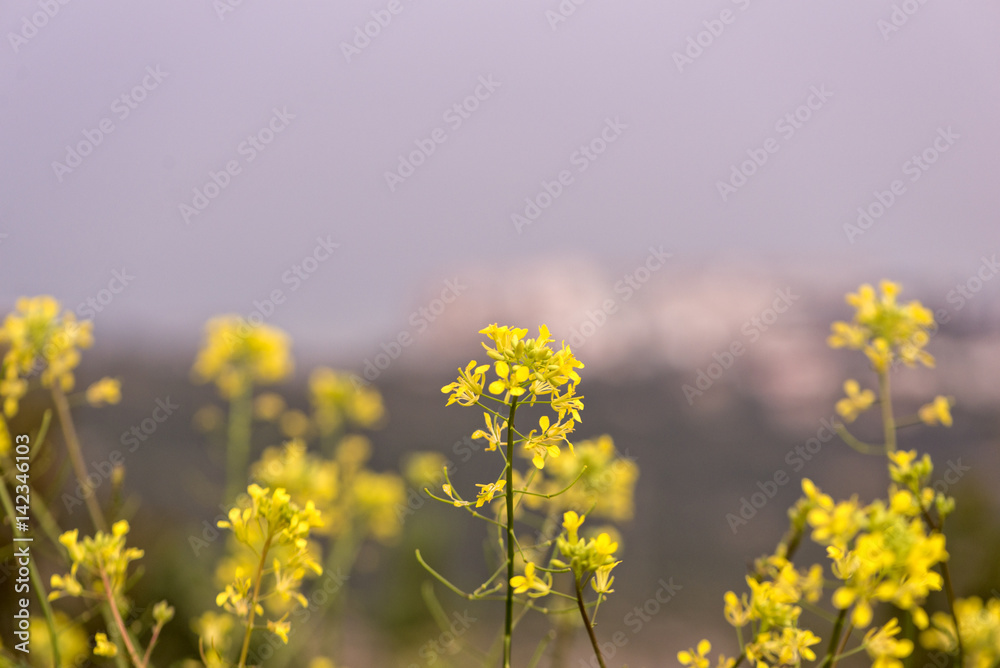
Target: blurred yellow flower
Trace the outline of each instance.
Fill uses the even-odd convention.
[[[87,388],[86,393],[86,399],[89,404],[96,407],[105,404],[118,404],[121,399],[121,386],[119,380],[108,377],[104,377]]]
[[[248,391],[255,384],[266,384],[278,382],[288,377],[293,369],[289,337],[280,329],[264,324],[252,325],[236,314],[212,318],[206,325],[206,338],[193,366],[194,377],[201,382],[214,381],[224,398],[232,398]]]
[[[926,404],[919,409],[918,414],[919,418],[927,425],[933,425],[940,424],[948,427],[952,426],[953,422],[950,410],[951,403],[948,398],[938,395],[933,402]]]
[[[836,411],[840,415],[848,422],[853,422],[860,413],[868,409],[875,402],[875,395],[870,389],[860,390],[859,384],[856,380],[850,379],[845,382],[843,387],[846,394],[846,397],[839,400],[836,404]]]

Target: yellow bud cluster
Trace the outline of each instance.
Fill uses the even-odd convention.
[[[2,373],[0,377],[0,396],[3,400],[3,412],[9,418],[17,413],[20,399],[27,391],[27,377],[40,369],[42,386],[48,388],[57,387],[64,391],[71,391],[75,385],[74,370],[80,362],[80,350],[92,346],[92,322],[78,321],[74,313],[68,310],[60,312],[60,303],[49,295],[30,298],[17,299],[14,311],[7,316],[0,330],[0,345],[7,348],[2,360]]]

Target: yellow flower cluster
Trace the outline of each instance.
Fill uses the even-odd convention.
[[[58,387],[63,391],[71,391],[75,383],[73,372],[80,360],[79,350],[92,346],[92,322],[78,321],[74,313],[68,310],[60,312],[60,303],[51,296],[17,299],[14,312],[7,316],[0,331],[0,346],[6,346],[0,379],[0,395],[3,399],[3,412],[9,418],[17,413],[19,402],[27,391],[27,377],[41,369],[41,383],[45,388]]]
[[[281,447],[267,448],[251,469],[252,476],[266,485],[285,489],[295,503],[302,505],[312,502],[324,519],[324,525],[314,533],[336,537],[352,532],[384,542],[390,542],[398,536],[402,528],[399,510],[405,503],[405,483],[398,474],[373,472],[365,467],[371,455],[371,444],[361,435],[343,437],[330,460],[308,452],[302,439],[293,439]]]
[[[59,537],[59,541],[68,552],[72,570],[65,575],[52,574],[50,600],[66,596],[80,596],[92,598],[104,598],[105,592],[109,591],[117,597],[123,594],[129,563],[144,556],[142,549],[126,547],[126,536],[131,528],[126,520],[120,520],[113,525],[110,535],[99,530],[94,537],[86,537],[80,542],[77,529],[65,532]],[[78,580],[81,572],[87,576],[86,586]]]
[[[252,483],[247,489],[249,503],[246,507],[230,509],[228,520],[219,521],[218,526],[232,531],[236,543],[243,546],[243,550],[221,565],[220,572],[230,571],[229,582],[216,598],[216,604],[239,619],[250,634],[255,626],[255,617],[264,615],[263,602],[284,613],[280,618],[267,620],[266,627],[286,642],[290,626],[287,616],[293,601],[304,608],[309,604],[301,592],[302,581],[310,573],[317,575],[322,574],[322,568],[315,558],[309,540],[311,529],[323,525],[320,515],[311,500],[300,508],[283,488],[270,489]],[[220,627],[219,623],[212,625],[204,623],[202,643],[216,653],[226,644],[217,637]],[[235,625],[224,623],[229,628]]]
[[[60,657],[59,668],[68,668],[83,665],[90,651],[87,634],[83,627],[61,611],[53,611],[53,618],[56,635],[55,643]],[[55,666],[52,639],[48,625],[41,616],[35,616],[30,620],[31,654],[39,666]],[[4,666],[4,660],[0,656],[0,666]]]
[[[961,635],[965,665],[974,668],[992,668],[1000,662],[1000,598],[991,598],[985,602],[977,596],[964,599],[957,599],[954,604],[955,613],[958,619],[958,630]],[[935,612],[932,616],[932,626],[921,633],[920,640],[924,648],[943,651],[953,654],[957,653],[956,629],[952,615],[942,612]]]
[[[562,457],[548,461],[545,470],[535,477],[528,490],[551,497],[528,495],[523,496],[523,504],[530,509],[545,508],[556,514],[573,509],[589,509],[588,515],[592,517],[603,517],[618,522],[630,520],[634,514],[634,492],[640,469],[635,462],[618,454],[611,436],[603,435],[595,439],[582,441],[574,445],[575,457]],[[561,495],[556,493],[565,490]]]
[[[928,331],[934,324],[933,313],[916,301],[905,304],[899,304],[896,298],[901,289],[898,284],[885,280],[880,283],[881,296],[877,294],[870,284],[863,284],[856,293],[847,294],[847,303],[856,309],[852,322],[834,322],[828,342],[831,347],[837,348],[844,347],[863,350],[868,357],[876,371],[885,372],[897,358],[912,367],[919,362],[931,368],[934,364],[934,358],[922,348],[930,341]]]
[[[749,596],[745,593],[738,597],[735,592],[727,591],[724,597],[724,615],[727,621],[742,633],[741,629],[750,624],[755,633],[744,649],[746,657],[760,668],[765,668],[770,665],[799,665],[803,659],[814,660],[816,654],[809,648],[821,640],[811,630],[800,628],[798,622],[801,611],[800,602],[815,603],[822,593],[823,581],[822,567],[816,563],[806,571],[799,571],[780,553],[758,560],[755,574],[746,577],[750,592]]]
[[[827,553],[833,563],[833,573],[842,583],[833,594],[833,605],[841,610],[852,609],[851,622],[857,628],[865,628],[872,622],[872,602],[889,602],[901,609],[910,611],[917,626],[924,629],[927,625],[927,615],[921,606],[930,591],[942,589],[942,577],[933,567],[948,559],[944,535],[938,532],[928,532],[923,519],[921,502],[908,490],[893,489],[888,507],[882,500],[876,500],[866,507],[860,507],[855,499],[835,504],[831,498],[817,489],[811,481],[804,479],[803,484],[808,509],[807,521],[813,529],[812,538],[816,542],[827,547]]]
[[[709,668],[710,664],[708,653],[711,649],[711,644],[707,639],[703,639],[698,643],[697,648],[692,648],[678,652],[677,656],[678,660],[682,665],[694,668]],[[735,666],[736,660],[732,658],[727,658],[720,653],[716,668],[731,668]]]
[[[563,516],[563,532],[557,539],[557,548],[562,558],[553,560],[552,564],[560,568],[569,568],[579,581],[588,573],[596,573],[603,568],[603,579],[610,584],[608,577],[612,569],[621,562],[616,561],[614,553],[618,550],[618,543],[613,540],[608,533],[601,533],[595,538],[586,539],[578,534],[586,516],[580,516],[574,511],[566,511]]]
[[[510,406],[514,403],[548,403],[558,418],[554,421],[544,414],[539,420],[538,427],[519,441],[537,469],[543,469],[547,458],[559,456],[561,442],[571,446],[568,436],[580,420],[579,411],[583,409],[583,398],[575,395],[576,384],[581,380],[575,369],[584,367],[565,344],[557,351],[548,346],[552,340],[547,327],[542,325],[536,338],[526,340],[527,330],[493,324],[479,331],[493,341],[493,346],[482,344],[488,354],[494,361],[493,368],[497,378],[488,384],[488,398]],[[464,369],[459,369],[459,379],[442,388],[443,393],[450,394],[447,404],[480,405],[490,365],[479,365],[474,360]],[[503,441],[503,433],[508,427],[506,421],[491,411],[485,414],[487,430],[477,430],[472,437],[487,440],[487,450],[496,449]]]
[[[106,404],[114,405],[119,403],[121,399],[121,385],[119,380],[107,377],[104,377],[99,380],[88,387],[85,394],[86,401],[92,406],[97,407]]]
[[[882,627],[869,630],[864,637],[863,644],[870,658],[873,659],[872,668],[903,668],[904,664],[900,659],[908,657],[913,652],[913,642],[908,639],[898,639],[894,637],[901,631],[897,619],[894,617]]]
[[[325,367],[319,367],[311,375],[309,381],[309,393],[314,412],[314,419],[322,434],[327,434],[342,430],[345,422],[364,428],[372,428],[384,417],[384,408],[381,395],[377,390],[364,386],[358,386],[346,375]]]
[[[236,314],[214,318],[207,323],[205,341],[196,359],[193,370],[196,379],[202,382],[214,381],[222,395],[227,398],[233,398],[248,391],[255,384],[266,384],[278,382],[289,376],[293,369],[289,337],[281,330],[265,324],[252,325]]]

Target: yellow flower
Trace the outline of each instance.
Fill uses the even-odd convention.
[[[193,367],[194,377],[201,382],[214,381],[224,397],[232,398],[248,391],[255,384],[266,384],[279,382],[292,373],[293,365],[290,353],[290,340],[282,330],[265,324],[252,325],[238,315],[227,315],[214,318],[207,323],[205,340]]]
[[[531,370],[526,366],[514,364],[513,369],[506,361],[500,360],[495,362],[494,367],[495,371],[499,378],[489,384],[489,392],[492,394],[505,394],[505,398],[512,396],[516,397],[524,394],[525,390],[521,385],[528,379]]]
[[[951,403],[948,398],[938,395],[933,402],[926,404],[919,409],[918,414],[919,418],[927,425],[932,425],[941,424],[947,427],[952,426],[953,422],[950,410]]]
[[[844,383],[844,390],[847,396],[839,400],[836,405],[836,411],[840,415],[848,422],[852,422],[856,419],[857,415],[866,410],[874,403],[875,397],[874,393],[868,388],[861,392],[859,384],[856,380],[850,379]]]
[[[120,381],[108,377],[104,377],[87,388],[86,393],[86,399],[89,404],[96,407],[105,404],[119,404],[121,397],[121,392]]]
[[[286,615],[277,621],[267,620],[267,629],[280,637],[284,644],[288,644],[288,637],[291,627],[290,622],[285,620]]]
[[[442,393],[452,393],[446,405],[457,403],[464,406],[475,405],[482,394],[484,385],[485,374],[490,365],[478,365],[474,359],[463,369],[459,368],[459,379],[441,388]]]
[[[896,359],[900,359],[910,367],[919,362],[929,367],[934,365],[934,358],[923,349],[929,340],[928,330],[934,323],[932,312],[924,307],[916,300],[903,305],[896,302],[901,286],[890,281],[882,281],[879,287],[881,297],[870,284],[861,285],[858,292],[847,295],[847,303],[855,308],[853,322],[834,322],[828,344],[835,348],[844,347],[864,350],[876,371],[885,373]]]
[[[106,634],[102,632],[98,632],[95,636],[95,646],[93,653],[98,656],[109,657],[113,657],[117,656],[117,649],[116,645],[110,642]]]
[[[904,664],[899,660],[910,655],[913,649],[913,642],[907,639],[897,640],[895,637],[901,630],[895,617],[882,627],[869,630],[864,637],[863,644],[867,653],[873,660],[873,668],[902,668]]]
[[[78,322],[74,313],[68,310],[60,313],[60,303],[50,296],[17,299],[14,311],[7,316],[0,330],[0,345],[8,347],[2,359],[3,372],[0,381],[0,395],[3,399],[5,415],[12,418],[17,412],[19,402],[27,390],[26,376],[41,370],[41,385],[46,388],[57,387],[65,392],[72,390],[75,382],[73,371],[80,362],[80,350],[92,346],[92,323],[88,321]]]
[[[742,594],[742,599],[738,598],[733,591],[728,591],[724,596],[725,605],[724,610],[724,615],[727,621],[734,627],[739,628],[744,626],[750,621],[751,617],[746,594]]]
[[[265,392],[256,397],[254,401],[254,417],[263,421],[273,421],[279,418],[284,411],[286,406],[284,398],[279,394],[272,392]]]
[[[477,484],[481,489],[477,497],[476,507],[480,507],[486,503],[492,501],[495,494],[502,493],[506,483],[506,479],[499,479],[498,481],[488,484]]]
[[[53,619],[56,632],[55,643],[61,658],[59,668],[83,665],[91,649],[87,634],[82,626],[60,611],[54,611]],[[31,649],[36,665],[55,666],[52,650],[52,641],[47,622],[40,615],[30,619],[29,632],[32,640]]]
[[[677,656],[678,660],[682,665],[689,666],[693,668],[709,668],[710,660],[706,657],[711,648],[711,644],[708,640],[704,639],[698,643],[696,650],[695,648],[678,652]]]
[[[510,584],[514,589],[514,593],[519,594],[527,592],[530,597],[540,597],[548,594],[551,588],[551,583],[546,580],[542,580],[535,577],[535,572],[536,568],[534,563],[527,561],[525,565],[524,575],[515,576],[510,580]]]
[[[568,511],[564,513],[562,526],[566,530],[569,542],[576,543],[578,539],[578,531],[587,516],[580,516],[574,511]]]
[[[356,378],[326,367],[319,367],[310,375],[309,384],[310,400],[314,409],[314,418],[322,434],[329,434],[343,428],[345,421],[364,428],[375,427],[384,416],[384,408],[381,395],[376,389],[359,383]]]
[[[614,577],[610,575],[611,571],[621,562],[616,560],[615,562],[604,565],[596,569],[593,580],[591,582],[593,589],[599,594],[613,593],[615,591],[610,588],[614,581]]]

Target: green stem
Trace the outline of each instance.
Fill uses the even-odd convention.
[[[248,384],[244,390],[232,398],[230,402],[230,408],[227,439],[227,457],[226,500],[230,501],[236,498],[243,490],[243,485],[246,479],[249,460],[252,418],[252,385]]]
[[[134,665],[138,668],[145,668],[146,664],[143,661],[133,643],[130,635],[125,625],[117,606],[115,599],[115,592],[108,577],[107,573],[102,564],[98,561],[98,569],[104,589],[105,596],[109,605],[109,609],[130,657]]]
[[[820,668],[827,668],[832,665],[839,641],[840,636],[847,613],[847,608],[841,610],[837,617],[830,640],[827,651]]]
[[[886,370],[878,373],[880,399],[885,437],[885,447],[887,453],[893,453],[896,449],[896,429],[891,400],[889,372]]]
[[[848,624],[847,630],[837,651],[837,653],[834,657],[832,662],[830,668],[835,668],[837,663],[844,655],[843,653],[846,647],[846,645],[852,633],[854,627],[853,622]]]
[[[964,649],[959,626],[959,621],[955,612],[955,608],[954,604],[955,598],[954,590],[947,562],[943,561],[940,565],[945,588],[946,596],[949,606],[949,611],[953,619],[955,626],[955,631],[958,653],[958,657],[957,666],[963,666]]]
[[[88,484],[88,476],[82,454],[82,449],[76,433],[68,402],[61,388],[56,384],[51,391],[56,410],[63,433],[68,453],[77,479],[82,490],[88,490],[84,499],[96,531],[108,532],[108,528],[102,512],[97,502],[95,490],[91,489]]]
[[[517,397],[512,397],[509,414],[507,421],[508,428],[507,433],[506,462],[506,481],[505,490],[507,517],[507,583],[505,609],[504,648],[504,668],[510,668],[513,618],[513,592],[514,588],[511,584],[514,574],[514,494],[513,471],[514,422],[517,405]]]
[[[239,660],[238,668],[245,668],[248,651],[253,628],[254,619],[259,598],[260,588],[268,552],[273,536],[269,534],[261,550],[261,556],[255,578],[253,595],[249,607],[249,612],[246,630]]]
[[[595,654],[599,662],[600,668],[606,668],[604,660],[590,620],[586,610],[580,579],[574,576],[577,603],[581,615]]]

